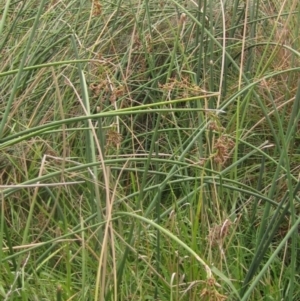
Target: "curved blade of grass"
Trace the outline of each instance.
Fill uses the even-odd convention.
[[[298,228],[300,224],[300,217],[299,217],[283,239],[282,240],[276,249],[258,274],[254,279],[250,286],[249,287],[241,297],[241,301],[247,301],[258,283],[266,272],[269,267],[276,258],[278,254],[284,247],[288,240],[293,234],[295,232],[297,233]],[[288,299],[292,301],[294,299]]]
[[[24,66],[33,40],[37,30],[42,12],[45,5],[46,0],[42,0],[37,11],[34,23],[28,40],[22,58],[14,83],[12,91],[11,90],[10,95],[6,105],[5,111],[2,117],[2,119],[0,123],[0,138],[2,138],[3,137],[6,124],[9,112],[10,112],[17,89],[18,86],[22,75]]]
[[[239,297],[238,293],[231,282],[222,272],[218,271],[215,269],[211,269],[199,255],[187,245],[172,233],[158,224],[142,216],[131,213],[125,212],[117,212],[116,215],[121,215],[129,216],[136,219],[148,224],[148,225],[152,226],[160,231],[166,235],[181,246],[200,263],[203,267],[206,273],[207,280],[208,279],[212,278],[212,272],[215,271],[217,272],[217,276],[223,279],[226,279],[226,281],[230,286],[238,297]]]

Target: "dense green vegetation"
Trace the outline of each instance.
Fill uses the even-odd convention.
[[[46,1],[7,1],[1,7],[0,34],[0,113],[1,216],[0,235],[0,300],[159,300],[163,301],[230,300],[281,300],[300,301],[299,209],[300,137],[299,129],[300,109],[300,33],[300,10],[298,0],[222,0],[176,0]]]

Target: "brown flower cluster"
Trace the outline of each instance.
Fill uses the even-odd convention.
[[[93,3],[93,8],[92,12],[93,16],[97,16],[101,15],[102,11],[102,9],[100,1],[98,1],[94,0]]]
[[[191,82],[191,80],[187,77],[183,77],[179,80],[173,77],[168,82],[164,84],[159,84],[159,88],[166,92],[170,93],[171,92],[175,90],[176,90],[178,97],[186,98],[201,95],[202,95],[207,92],[206,91],[202,89],[197,85]]]
[[[122,140],[122,135],[120,134],[116,131],[112,129],[111,129],[107,131],[106,138],[106,142],[108,147],[118,148],[119,147]]]
[[[222,225],[214,225],[210,230],[208,235],[208,239],[211,245],[214,246],[218,245],[222,245],[223,241],[226,236],[228,236],[230,228],[232,224],[232,222],[228,219],[226,219]]]
[[[224,165],[230,156],[230,152],[231,152],[235,145],[234,141],[229,137],[226,135],[224,134],[219,137],[214,145],[215,152],[214,159],[215,163],[222,165]]]
[[[227,300],[227,296],[221,294],[217,291],[216,286],[220,286],[213,277],[206,280],[206,288],[203,289],[200,294],[201,300],[219,301],[223,301]]]

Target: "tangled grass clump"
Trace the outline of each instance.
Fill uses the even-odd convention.
[[[299,139],[300,97],[298,77],[299,71],[299,22],[298,1],[184,1],[178,0],[160,1],[37,1],[6,2],[0,22],[1,43],[0,142],[1,208],[0,241],[0,295],[3,300],[238,300],[300,300],[298,236],[299,222]]]

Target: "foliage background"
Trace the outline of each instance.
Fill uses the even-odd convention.
[[[284,300],[299,300],[299,125],[299,5],[297,0],[167,1],[31,1],[20,2],[4,1],[1,9],[0,32],[1,121],[0,126],[1,203],[0,254],[1,261],[0,294],[3,300]]]

